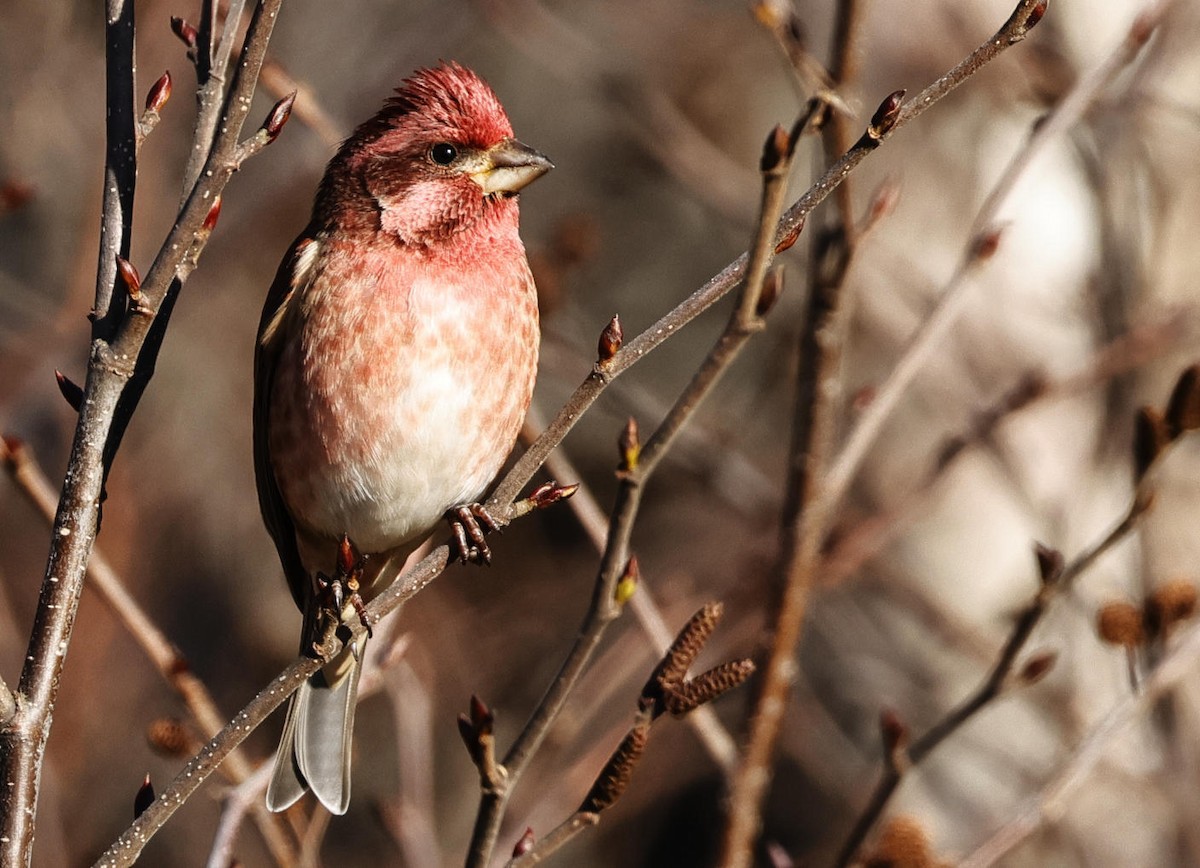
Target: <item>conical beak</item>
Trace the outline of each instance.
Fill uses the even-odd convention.
[[[481,188],[485,195],[514,194],[553,168],[553,163],[544,155],[513,138],[508,138],[481,154],[484,165],[471,173],[471,177]]]

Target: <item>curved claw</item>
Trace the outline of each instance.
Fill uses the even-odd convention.
[[[445,516],[451,527],[454,537],[454,549],[460,562],[464,564],[473,561],[482,565],[489,565],[491,561],[491,553],[484,534],[499,530],[501,526],[481,503],[470,503],[451,508]]]

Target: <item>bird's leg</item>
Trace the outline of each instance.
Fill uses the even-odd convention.
[[[459,559],[463,564],[472,561],[487,566],[491,561],[491,553],[485,539],[485,534],[500,529],[500,525],[482,504],[476,502],[453,507],[446,512],[445,517],[449,523],[454,537],[454,548]]]
[[[319,571],[316,575],[317,596],[323,610],[330,614],[337,624],[343,623],[343,612],[347,604],[353,607],[369,638],[373,636],[372,625],[363,600],[360,594],[361,582],[367,557],[359,553],[348,536],[344,534],[339,544],[336,566],[332,578]]]

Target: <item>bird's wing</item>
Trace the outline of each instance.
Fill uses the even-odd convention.
[[[283,323],[312,273],[318,242],[307,232],[295,241],[281,263],[265,302],[259,325],[255,351],[253,421],[254,460],[259,503],[264,522],[275,543],[290,589],[298,607],[303,611],[310,579],[301,559],[294,526],[283,500],[275,475],[269,449],[268,427],[274,374],[282,348]]]

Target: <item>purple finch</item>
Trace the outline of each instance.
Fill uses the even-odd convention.
[[[318,571],[331,569],[346,536],[367,556],[360,589],[367,600],[393,581],[407,558],[447,511],[479,498],[509,453],[529,405],[537,363],[539,331],[535,288],[519,233],[516,192],[553,167],[544,156],[514,139],[509,120],[489,85],[457,63],[416,71],[375,116],[360,126],[331,160],[317,193],[310,223],[285,256],[269,292],[260,323],[255,363],[254,448],[260,508],[275,542],[293,598],[305,617],[300,652],[311,654],[332,604],[336,621],[355,617],[351,602],[335,594]],[[291,701],[267,796],[271,810],[284,810],[310,789],[330,812],[344,813],[349,802],[351,736],[362,647],[345,649],[299,689]]]

